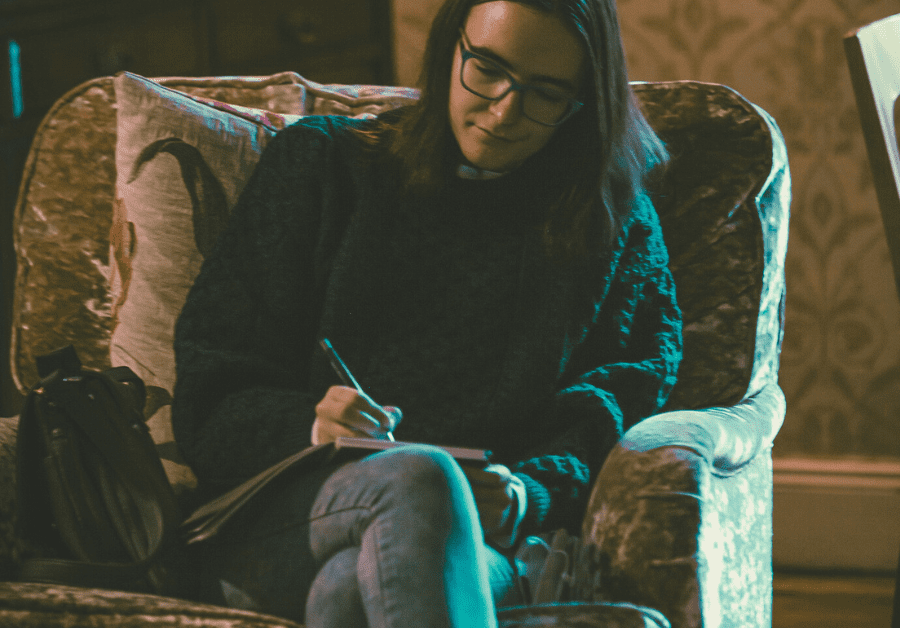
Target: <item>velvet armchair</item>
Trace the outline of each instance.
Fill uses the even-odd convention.
[[[501,610],[502,626],[548,625],[567,626],[769,626],[771,622],[772,473],[770,448],[786,413],[777,378],[782,332],[790,181],[784,140],[770,115],[725,86],[695,82],[635,83],[635,91],[648,119],[672,152],[672,165],[655,192],[684,318],[684,361],[666,411],[634,426],[612,452],[597,479],[583,525],[583,541],[594,547],[595,585],[583,598],[552,606]],[[13,226],[17,261],[10,363],[14,380],[23,392],[36,381],[33,357],[73,342],[87,366],[129,365],[143,377],[152,391],[145,411],[171,480],[180,493],[190,495],[193,479],[172,440],[168,411],[173,374],[171,329],[206,246],[192,228],[199,209],[225,218],[268,138],[302,114],[369,115],[415,100],[415,90],[364,86],[326,86],[286,72],[270,77],[169,78],[152,81],[126,74],[92,80],[61,98],[39,128],[26,165]],[[135,625],[296,626],[277,618],[154,596],[14,582],[21,558],[39,550],[15,536],[15,417],[0,419],[0,577],[0,623],[21,626],[130,626]]]

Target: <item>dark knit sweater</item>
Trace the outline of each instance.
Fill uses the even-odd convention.
[[[173,412],[175,437],[199,479],[208,489],[222,491],[309,444],[315,405],[338,380],[317,347],[318,338],[328,337],[366,391],[379,404],[400,406],[405,416],[395,433],[397,440],[486,448],[523,479],[529,497],[523,532],[580,527],[592,479],[623,430],[660,409],[672,387],[681,353],[681,322],[658,219],[646,197],[636,202],[615,247],[579,264],[551,264],[542,249],[538,230],[551,188],[537,156],[511,174],[488,181],[456,179],[436,198],[401,199],[382,158],[367,152],[349,127],[370,122],[338,117],[310,117],[278,134],[266,150],[212,256],[204,264],[176,327],[177,380]]]

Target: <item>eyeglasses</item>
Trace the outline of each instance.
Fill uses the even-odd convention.
[[[494,61],[471,50],[465,32],[461,29],[460,49],[462,57],[460,73],[460,82],[465,89],[482,98],[494,101],[501,100],[512,91],[518,91],[521,95],[520,104],[522,112],[526,118],[544,126],[555,126],[560,125],[581,109],[584,104],[573,99],[557,89],[522,84],[515,80],[507,70]]]

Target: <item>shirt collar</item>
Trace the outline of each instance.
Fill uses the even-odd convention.
[[[505,173],[495,172],[487,170],[476,168],[462,163],[457,170],[457,176],[462,179],[485,180],[495,179],[504,176]]]

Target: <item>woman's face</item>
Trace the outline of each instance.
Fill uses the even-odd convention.
[[[584,74],[585,55],[578,39],[559,18],[512,1],[498,0],[477,5],[472,8],[463,28],[469,49],[497,62],[520,84],[551,89],[573,98],[578,98]],[[545,146],[558,127],[544,126],[522,115],[521,91],[511,91],[499,100],[488,100],[469,91],[460,82],[462,52],[457,44],[450,81],[449,114],[451,126],[462,153],[469,165],[496,172],[507,172],[514,169]]]

